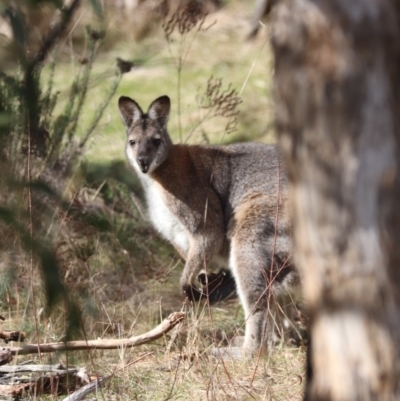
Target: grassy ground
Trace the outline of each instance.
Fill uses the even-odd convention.
[[[210,360],[204,352],[215,339],[223,344],[244,331],[242,309],[236,300],[221,303],[214,307],[183,305],[178,282],[182,264],[174,250],[158,238],[129,202],[128,190],[138,188],[133,173],[127,166],[124,153],[125,133],[117,108],[117,100],[120,95],[130,96],[145,108],[158,96],[168,94],[172,101],[172,113],[168,129],[175,142],[184,141],[191,143],[224,143],[252,140],[266,142],[274,142],[271,88],[273,69],[266,28],[253,42],[245,42],[252,3],[243,0],[233,2],[219,11],[208,16],[203,26],[207,29],[184,36],[174,35],[168,44],[161,29],[138,43],[129,38],[129,27],[122,26],[128,38],[100,54],[94,70],[94,78],[80,129],[83,133],[95,113],[114,75],[116,57],[134,61],[137,66],[123,76],[120,86],[89,145],[82,167],[72,181],[71,187],[80,196],[93,201],[102,211],[110,226],[102,232],[80,227],[72,227],[73,237],[59,238],[60,252],[71,252],[71,257],[62,267],[65,280],[81,300],[84,311],[87,338],[125,337],[142,333],[153,327],[171,312],[182,309],[188,312],[187,321],[168,336],[154,344],[133,349],[102,352],[60,354],[42,357],[43,362],[56,361],[87,367],[89,372],[106,375],[118,370],[114,378],[96,395],[99,400],[186,400],[190,399],[227,400],[299,400],[303,396],[304,350],[287,346],[277,346],[271,357],[244,362],[225,362]],[[32,302],[34,298],[38,313],[43,304],[39,279],[35,278],[35,294],[23,292],[31,279],[27,274],[21,276],[18,285],[9,290],[9,300],[4,304],[7,320],[2,329],[26,329],[31,342],[55,341],[64,329],[63,315],[54,311],[50,319],[38,316],[38,328],[34,323]],[[204,111],[199,108],[197,100],[204,92],[210,77],[222,78],[222,88],[234,87],[241,99],[237,130],[229,134],[225,133],[226,119],[219,117],[204,121]],[[60,107],[68,101],[67,90],[79,65],[74,49],[70,48],[63,63],[57,65],[55,85],[60,91]],[[187,54],[179,77],[176,64],[183,53]],[[123,367],[142,356],[146,357],[124,369]],[[33,357],[17,357],[16,364]]]

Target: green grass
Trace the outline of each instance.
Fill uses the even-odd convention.
[[[125,132],[117,107],[117,100],[120,95],[131,96],[145,109],[158,96],[166,94],[172,99],[172,109],[169,124],[169,130],[174,141],[179,142],[179,122],[180,118],[184,138],[198,122],[202,115],[195,98],[204,92],[208,80],[211,76],[223,79],[223,85],[226,89],[229,84],[238,91],[242,100],[237,131],[229,135],[224,134],[225,121],[221,119],[214,119],[203,125],[191,136],[189,143],[203,143],[205,134],[211,143],[226,143],[253,140],[268,142],[274,142],[272,103],[271,95],[272,61],[266,31],[254,41],[246,43],[245,38],[248,28],[247,22],[251,8],[244,2],[232,5],[208,16],[204,25],[211,28],[198,33],[191,46],[184,46],[187,55],[181,75],[181,115],[177,115],[178,105],[178,97],[177,88],[178,76],[176,65],[182,36],[173,35],[174,42],[168,44],[161,28],[151,36],[138,43],[130,42],[118,43],[112,50],[99,56],[94,72],[95,80],[85,108],[86,112],[80,129],[83,130],[98,106],[100,100],[104,97],[115,67],[117,57],[134,61],[139,60],[138,66],[124,76],[117,92],[106,112],[97,131],[93,137],[86,156],[89,161],[97,162],[112,161],[125,158],[124,149]],[[74,59],[57,67],[56,84],[61,90],[61,97],[67,101],[66,89],[80,64]],[[194,32],[190,32],[184,42],[191,43]]]

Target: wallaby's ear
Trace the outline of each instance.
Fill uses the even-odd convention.
[[[165,127],[167,123],[169,115],[170,109],[170,100],[168,96],[161,96],[152,102],[150,106],[149,105],[148,113],[147,113],[150,118],[159,122],[162,127]]]
[[[143,114],[143,112],[139,105],[131,98],[124,96],[120,96],[118,103],[120,112],[125,125],[129,128],[132,124],[141,118]]]

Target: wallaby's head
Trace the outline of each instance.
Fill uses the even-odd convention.
[[[172,143],[167,132],[167,124],[170,108],[170,100],[168,96],[162,96],[153,101],[149,107],[147,113],[144,113],[140,107],[135,101],[128,97],[123,96],[119,98],[119,109],[127,130],[127,138],[126,153],[132,165],[143,173],[151,173],[166,160]]]

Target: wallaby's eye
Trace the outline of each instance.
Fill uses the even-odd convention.
[[[153,143],[155,147],[158,147],[161,143],[161,139],[157,138],[155,139],[153,139]]]
[[[136,140],[129,140],[129,142],[128,142],[130,146],[134,146],[136,142],[134,141]]]

